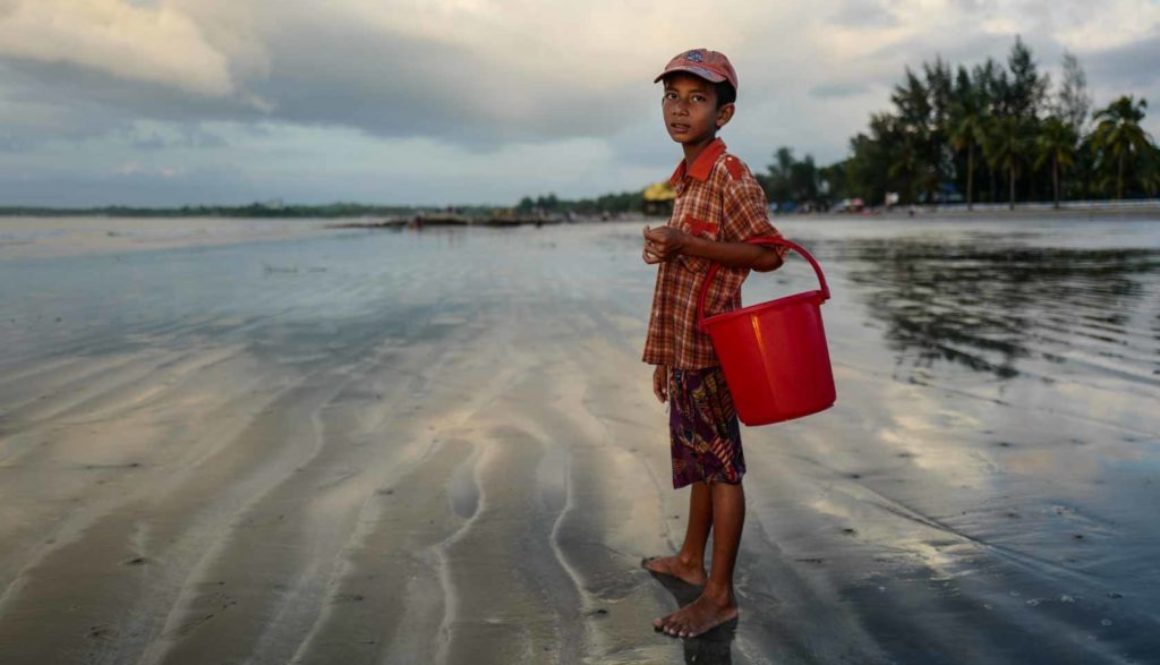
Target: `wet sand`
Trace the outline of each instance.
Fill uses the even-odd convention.
[[[835,296],[824,308],[840,402],[824,414],[778,426],[745,430],[749,511],[737,572],[742,620],[704,638],[678,641],[652,632],[650,619],[673,609],[689,590],[661,585],[638,566],[641,557],[674,550],[683,535],[687,493],[671,490],[664,409],[650,394],[649,369],[638,361],[654,273],[639,261],[638,224],[387,232],[232,227],[211,234],[221,221],[175,220],[162,247],[104,234],[110,220],[69,221],[80,230],[50,242],[10,227],[0,272],[0,663],[1145,663],[1157,653],[1160,543],[1151,513],[1160,496],[1160,221],[857,221],[791,217],[777,223],[821,259]],[[748,301],[811,287],[804,261],[745,286]]]

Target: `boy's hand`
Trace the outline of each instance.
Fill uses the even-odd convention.
[[[657,365],[654,371],[653,382],[654,393],[660,402],[664,403],[667,399],[668,395],[668,367],[663,365]]]
[[[654,264],[670,260],[681,254],[687,243],[689,236],[684,232],[674,228],[666,226],[650,229],[647,225],[643,230],[644,244],[643,258],[646,264]]]

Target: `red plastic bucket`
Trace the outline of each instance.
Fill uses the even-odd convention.
[[[820,290],[804,292],[708,317],[704,315],[706,295],[719,267],[714,263],[705,276],[698,300],[698,317],[700,330],[710,335],[741,421],[750,426],[780,422],[816,413],[832,406],[837,398],[820,309],[821,303],[829,299],[830,293],[819,264],[803,247],[782,238],[762,237],[748,240],[753,244],[785,246],[806,258],[813,267],[821,286]]]

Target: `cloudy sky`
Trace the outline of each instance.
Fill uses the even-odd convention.
[[[593,0],[574,2],[539,0],[0,0],[0,205],[172,205],[270,200],[311,203],[345,200],[390,204],[513,203],[523,195],[554,193],[569,198],[635,189],[667,176],[680,154],[659,121],[659,89],[650,82],[670,56],[701,45],[728,53],[740,74],[739,113],[723,134],[733,151],[760,170],[778,145],[789,145],[826,163],[845,157],[849,136],[865,127],[870,112],[887,108],[890,87],[912,66],[940,55],[953,63],[974,64],[990,56],[1004,60],[1017,33],[1029,44],[1042,68],[1055,74],[1064,48],[1079,56],[1098,106],[1125,92],[1147,97],[1153,105],[1145,127],[1160,138],[1160,0],[812,0],[808,2]]]

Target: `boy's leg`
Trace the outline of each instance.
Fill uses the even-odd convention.
[[[674,613],[654,622],[655,626],[670,635],[688,637],[699,635],[737,617],[738,613],[733,587],[733,574],[745,517],[745,503],[743,487],[739,484],[715,483],[710,487],[713,511],[714,542],[711,569],[704,591],[697,600]]]
[[[696,482],[691,485],[689,516],[684,541],[678,553],[672,556],[651,558],[644,561],[644,567],[653,572],[673,576],[695,586],[705,585],[707,577],[704,566],[704,555],[708,538],[713,525],[714,509],[712,488],[704,482]]]

